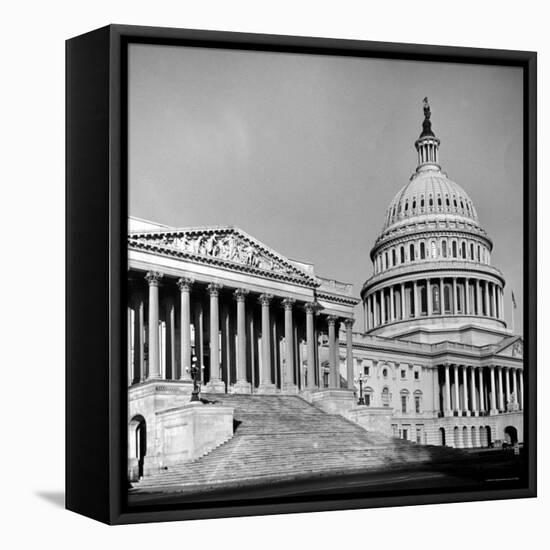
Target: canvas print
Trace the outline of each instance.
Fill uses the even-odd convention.
[[[523,77],[522,68],[143,44],[128,45],[128,261],[127,280],[128,504],[192,503],[229,495],[247,497],[351,494],[373,495],[524,488],[527,447],[524,443],[523,282]]]

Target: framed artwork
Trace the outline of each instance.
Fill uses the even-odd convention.
[[[67,41],[67,509],[113,524],[527,497],[536,496],[536,53],[111,25]]]

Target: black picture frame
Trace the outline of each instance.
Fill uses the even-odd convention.
[[[282,36],[116,25],[110,25],[69,40],[66,44],[66,508],[108,524],[117,524],[332,510],[532,497],[536,496],[536,379],[536,276],[537,57],[535,52],[499,50]],[[124,310],[126,291],[127,180],[126,151],[127,116],[126,93],[126,52],[129,43],[146,43],[407,60],[515,66],[523,69],[524,81],[524,282],[525,394],[528,398],[524,415],[526,444],[528,448],[528,482],[525,488],[477,492],[406,494],[365,497],[359,494],[332,497],[259,499],[253,502],[237,499],[209,502],[195,506],[169,505],[131,509],[126,503],[126,429],[127,401],[124,371],[119,366],[125,364],[126,338]]]

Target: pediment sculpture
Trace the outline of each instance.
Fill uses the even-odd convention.
[[[278,259],[275,255],[271,255],[243,236],[235,232],[229,233],[176,233],[148,238],[142,235],[135,237],[137,241],[169,248],[186,253],[205,257],[234,262],[246,266],[282,274],[303,275],[300,271],[293,267],[285,264],[282,259]]]

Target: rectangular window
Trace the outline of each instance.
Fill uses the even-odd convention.
[[[414,378],[415,380],[419,380],[419,373],[420,375],[419,371],[415,371],[414,374]]]
[[[420,444],[422,441],[422,432],[421,428],[417,428],[416,431],[416,443]]]
[[[366,366],[364,368],[364,375],[368,376],[369,374],[370,376],[370,367]]]
[[[367,406],[371,406],[371,395],[370,393],[366,393],[364,397],[365,401],[365,405]]]
[[[401,377],[403,380],[406,376],[406,372],[405,370],[401,370]]]
[[[401,403],[402,413],[406,413],[407,411],[407,397],[406,395],[402,395],[401,398]]]
[[[420,396],[415,396],[415,411],[416,413],[420,413]]]

